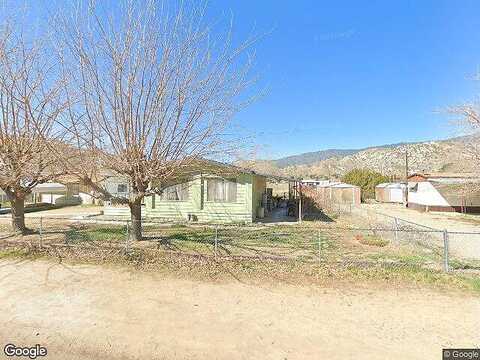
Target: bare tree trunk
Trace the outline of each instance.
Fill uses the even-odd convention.
[[[31,39],[16,25],[2,19],[0,27],[0,187],[6,194],[11,204],[12,226],[13,231],[24,234],[32,232],[25,225],[24,211],[25,197],[30,194],[36,185],[50,181],[65,173],[64,167],[52,153],[51,148],[55,147],[61,152],[65,150],[63,126],[56,126],[68,104],[64,90],[66,78],[57,68],[58,61],[54,60],[44,39],[37,38],[37,34]]]
[[[141,207],[141,199],[137,199],[130,203],[129,204],[131,216],[131,227],[129,235],[130,240],[133,240],[137,241],[142,240],[142,230]]]
[[[17,233],[18,232],[22,234],[26,234],[29,230],[27,228],[25,224],[25,216],[24,210],[25,200],[23,197],[15,196],[15,195],[10,198],[11,207],[12,225],[12,230]]]

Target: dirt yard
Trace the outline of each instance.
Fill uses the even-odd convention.
[[[67,206],[55,209],[46,210],[31,212],[27,212],[25,215],[26,218],[55,217],[70,218],[74,218],[100,215],[103,211],[103,206],[84,206],[78,205],[76,206]],[[0,218],[10,219],[12,214],[8,213],[0,215]]]
[[[421,225],[441,230],[447,229],[448,231],[467,232],[480,232],[480,226],[471,221],[469,217],[458,213],[426,212],[422,212],[415,210],[406,208],[400,204],[394,204],[382,203],[380,204],[362,204],[362,207],[374,211],[417,223]],[[480,222],[480,216],[478,216],[479,220]]]
[[[480,316],[480,299],[468,293],[450,293],[421,289],[365,287],[313,287],[288,285],[284,283],[258,285],[229,281],[219,283],[181,280],[150,272],[140,272],[118,267],[60,264],[56,262],[6,259],[0,261],[0,296],[2,308],[0,315],[0,337],[5,344],[28,345],[40,344],[48,349],[48,359],[351,359],[440,359],[442,347],[479,347],[478,320]]]
[[[381,227],[389,228],[393,228],[393,217],[420,225],[417,228],[421,230],[437,230],[441,231],[445,230],[449,231],[449,246],[452,255],[459,258],[468,259],[480,260],[480,226],[470,219],[461,214],[455,213],[430,212],[426,213],[403,207],[401,204],[362,204],[362,206],[355,209],[354,214],[358,215],[375,223]],[[443,237],[440,232],[434,235],[443,245]]]

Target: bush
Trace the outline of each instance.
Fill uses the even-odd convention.
[[[361,195],[362,201],[375,198],[375,188],[378,184],[390,181],[389,180],[389,177],[375,171],[366,169],[354,169],[345,174],[341,181],[346,183],[358,186],[361,188]]]
[[[371,235],[364,235],[366,236],[360,235],[356,235],[355,238],[358,241],[362,244],[370,246],[383,247],[387,245],[388,245],[388,241],[380,237]]]

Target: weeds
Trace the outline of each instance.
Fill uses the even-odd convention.
[[[120,226],[114,227],[110,226],[110,227],[83,228],[71,228],[65,232],[66,241],[72,243],[88,242],[101,241],[122,241],[125,239],[126,229],[124,226]]]
[[[357,234],[359,235],[355,235],[355,239],[362,244],[370,246],[383,247],[387,245],[388,245],[389,241],[375,235],[367,235]]]
[[[382,282],[460,288],[480,291],[480,279],[460,272],[447,274],[442,272],[442,254],[432,251],[413,242],[403,245],[388,246],[390,241],[370,231],[362,233],[332,228],[319,229],[312,226],[239,227],[222,227],[218,229],[217,251],[214,256],[216,229],[210,226],[178,226],[170,227],[150,225],[144,227],[145,241],[130,242],[128,250],[125,246],[126,226],[112,225],[105,226],[86,224],[81,225],[68,223],[65,230],[45,232],[44,252],[29,249],[38,242],[19,238],[16,244],[24,246],[26,250],[13,249],[0,251],[0,258],[35,256],[46,256],[74,261],[102,264],[110,262],[124,266],[132,266],[136,269],[151,270],[202,278],[268,279],[297,283],[319,283],[343,281],[378,281]],[[451,259],[451,268],[455,270],[480,270],[480,264]]]

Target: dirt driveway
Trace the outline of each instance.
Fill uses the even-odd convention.
[[[480,226],[464,219],[462,214],[456,213],[428,212],[422,212],[407,208],[400,204],[394,204],[383,203],[379,204],[362,204],[363,208],[403,219],[409,221],[417,223],[421,225],[441,230],[455,231],[460,232],[480,232]]]
[[[468,347],[479,346],[478,320],[480,316],[480,298],[462,293],[448,294],[419,289],[337,288],[306,287],[281,284],[260,286],[236,282],[212,283],[166,278],[154,273],[131,272],[125,269],[85,265],[73,266],[44,261],[1,260],[0,265],[0,295],[2,310],[0,314],[0,338],[4,344],[31,345],[40,344],[48,348],[48,359],[380,359],[440,359],[442,347]]]
[[[382,226],[389,228],[393,227],[394,216],[395,218],[420,225],[412,227],[422,230],[428,229],[441,231],[446,230],[449,232],[449,247],[452,255],[460,258],[480,260],[480,226],[465,219],[462,214],[452,213],[430,212],[421,212],[403,207],[401,204],[363,204],[355,209],[354,214],[359,215],[374,220]],[[443,247],[443,236],[441,232],[432,235]]]

